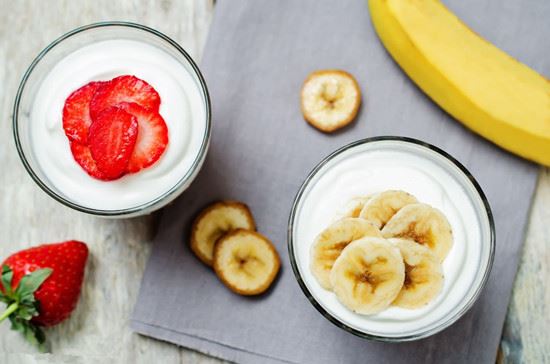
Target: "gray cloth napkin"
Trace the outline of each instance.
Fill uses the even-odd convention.
[[[467,130],[436,106],[405,76],[380,44],[370,22],[366,1],[279,1],[223,1],[218,1],[202,65],[212,98],[214,119],[211,147],[204,168],[193,185],[164,212],[131,322],[134,331],[222,358],[243,363],[354,363],[377,362],[408,363],[418,361],[433,363],[471,362],[494,363],[526,224],[531,198],[536,184],[538,167],[503,151]],[[355,140],[374,135],[399,135],[415,137],[439,146],[463,162],[481,184],[490,201],[496,219],[497,247],[493,270],[486,287],[479,300],[463,318],[440,334],[420,341],[400,344],[387,344],[363,340],[336,327],[319,314],[300,290],[290,267],[286,242],[287,220],[294,196],[309,171],[325,156],[335,149]],[[210,270],[194,257],[188,247],[189,226],[195,214],[208,203],[221,199],[241,200],[250,205],[260,231],[272,239],[282,257],[282,271],[270,294],[255,299],[237,296],[224,287]],[[482,35],[541,72],[550,72],[546,43],[550,32],[550,2],[543,0],[524,2],[513,0],[454,0],[446,2],[450,8]],[[299,89],[308,72],[322,68],[342,68],[355,75],[364,92],[363,105],[357,122],[343,131],[330,135],[318,132],[303,121],[299,107]]]

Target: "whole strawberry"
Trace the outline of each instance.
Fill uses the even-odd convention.
[[[88,255],[88,247],[82,242],[72,240],[60,243],[46,244],[17,252],[6,259],[2,265],[2,272],[0,290],[0,300],[8,305],[7,309],[0,317],[0,322],[7,318],[11,321],[12,329],[19,331],[24,335],[26,339],[42,348],[46,338],[39,326],[50,326],[55,325],[68,318],[75,307],[79,298],[84,274],[84,270]]]

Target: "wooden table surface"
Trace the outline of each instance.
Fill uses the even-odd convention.
[[[136,363],[212,363],[220,361],[189,350],[132,333],[129,328],[129,317],[137,295],[142,274],[149,254],[157,220],[156,215],[124,220],[106,220],[76,212],[59,204],[45,194],[29,177],[21,164],[12,139],[11,128],[12,107],[17,87],[26,68],[39,51],[61,34],[81,25],[104,20],[124,20],[137,22],[155,28],[171,37],[185,48],[195,59],[199,61],[208,30],[214,5],[211,0],[114,1],[110,0],[81,1],[61,0],[38,1],[28,0],[0,0],[0,111],[2,131],[0,137],[0,257],[4,257],[15,251],[44,242],[78,239],[88,242],[91,253],[81,300],[71,319],[47,331],[52,354],[38,354],[16,333],[10,331],[7,323],[0,324],[0,363],[103,363],[107,362]],[[550,336],[546,331],[550,326],[550,291],[547,279],[550,275],[550,250],[545,247],[550,238],[550,171],[542,168],[520,267],[517,277],[499,352],[499,362],[550,363]]]

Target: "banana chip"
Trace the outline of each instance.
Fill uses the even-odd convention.
[[[311,260],[310,267],[311,271],[321,286],[327,290],[331,290],[330,273],[334,263],[341,253],[344,248],[351,242],[368,236],[373,237],[382,237],[381,231],[372,224],[365,220],[357,218],[345,218],[336,221],[318,235],[313,244],[311,250]]]
[[[212,265],[213,259],[214,247],[218,239],[228,232],[239,228],[251,230],[255,230],[255,223],[252,215],[248,207],[243,203],[231,201],[221,201],[213,204],[204,209],[195,220],[192,227],[191,238],[191,248],[195,255],[208,266]]]
[[[403,286],[397,297],[392,304],[399,307],[410,309],[415,309],[423,307],[436,297],[440,292],[443,286],[443,276],[441,264],[431,250],[413,241],[401,239],[388,239],[391,243],[398,247],[403,257],[405,268],[405,278]]]
[[[431,250],[442,263],[453,245],[453,240],[452,229],[446,217],[438,210],[426,204],[419,203],[408,205],[399,210],[388,222],[381,231],[385,238],[391,238],[395,237],[413,240],[417,243],[424,245]]]
[[[347,125],[354,120],[358,112],[361,102],[361,91],[356,81],[353,76],[346,72],[341,70],[321,70],[312,73],[308,76],[303,85],[301,92],[301,108],[305,120],[316,128],[324,132],[330,133]]]
[[[341,303],[356,313],[369,315],[377,313],[388,307],[395,299],[402,288],[405,277],[405,267],[400,251],[386,240],[381,238],[366,237],[351,243],[345,248],[335,262],[330,274],[330,279],[334,292]]]
[[[280,266],[280,260],[277,252],[271,242],[264,236],[256,232],[241,229],[237,229],[225,235],[217,242],[215,247],[213,267],[217,275],[224,284],[231,290],[236,293],[243,295],[255,295],[260,294],[267,290],[278,273]]]

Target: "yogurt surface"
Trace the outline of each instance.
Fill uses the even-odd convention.
[[[148,43],[131,40],[105,40],[85,46],[69,54],[56,64],[43,80],[37,92],[31,107],[29,130],[33,156],[48,183],[61,195],[75,203],[88,208],[104,210],[113,210],[133,208],[154,200],[172,189],[191,169],[199,155],[207,129],[205,102],[199,79],[191,70],[191,66],[183,64],[164,50]],[[71,92],[91,81],[109,80],[119,75],[134,75],[152,85],[161,97],[160,113],[168,126],[169,142],[163,155],[154,165],[135,174],[129,174],[118,180],[105,182],[90,177],[74,160],[62,126],[62,111],[65,100]]]
[[[394,338],[421,335],[436,328],[446,321],[463,313],[464,307],[470,304],[478,289],[483,283],[485,274],[491,260],[491,228],[488,215],[483,201],[472,183],[456,165],[437,153],[425,147],[407,142],[389,140],[360,144],[346,150],[322,166],[306,186],[296,206],[292,229],[293,253],[299,273],[307,289],[317,303],[334,318],[357,331],[378,336]],[[332,223],[352,198],[393,189],[403,190],[412,194],[421,202],[431,205],[444,213],[453,229],[454,244],[443,264],[444,286],[441,293],[424,308],[410,310],[391,306],[381,313],[369,316],[356,314],[341,304],[333,293],[322,288],[310,272],[310,250],[316,236]]]

